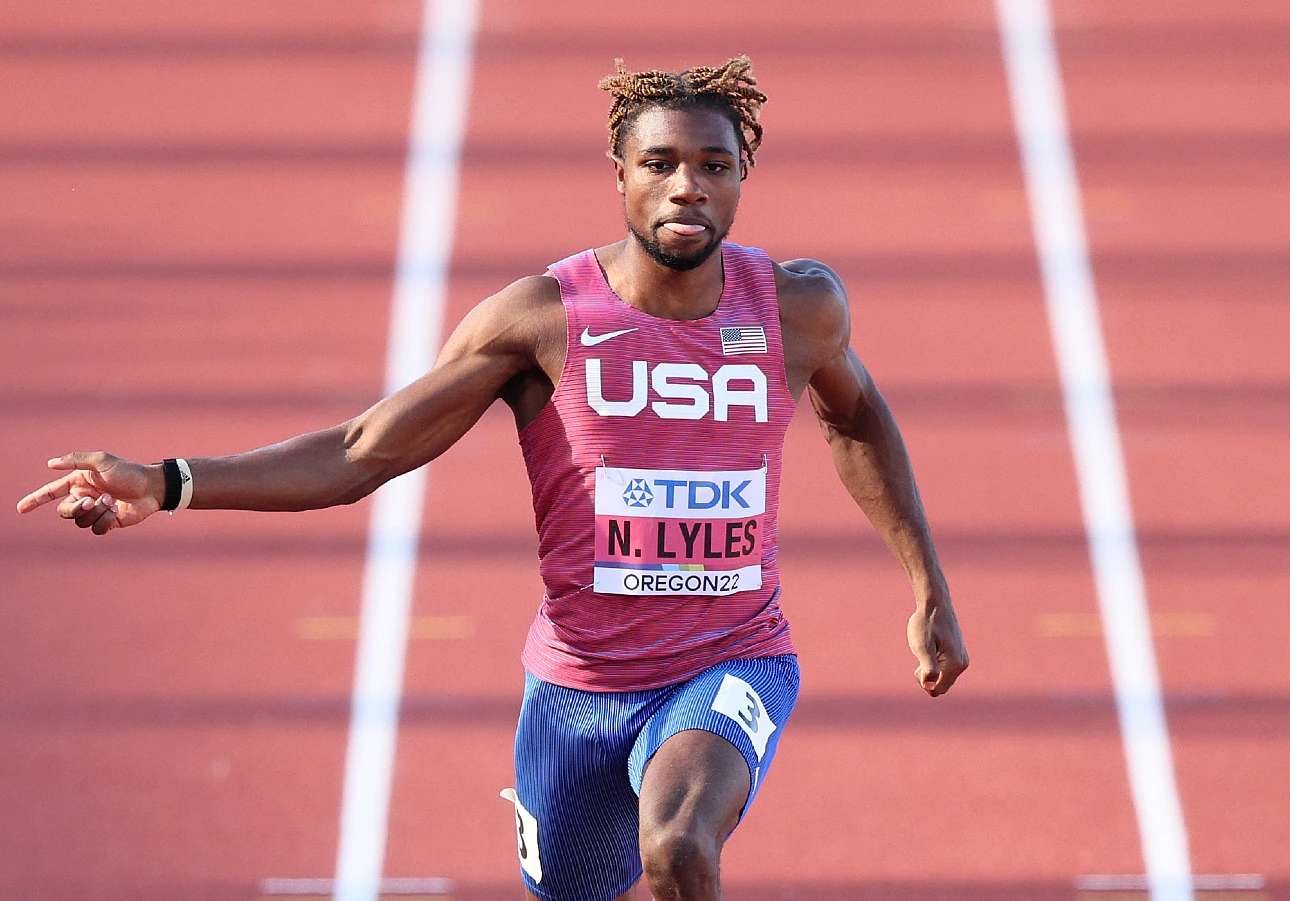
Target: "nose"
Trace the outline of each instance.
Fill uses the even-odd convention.
[[[669,189],[669,198],[672,202],[680,205],[705,203],[708,198],[707,193],[696,176],[696,170],[688,164],[683,163],[676,168]]]

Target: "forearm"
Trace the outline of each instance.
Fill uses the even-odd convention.
[[[352,455],[347,438],[351,424],[343,425],[295,437],[273,445],[230,456],[203,458],[187,458],[193,477],[193,494],[190,506],[196,509],[231,509],[265,511],[295,511],[320,508],[354,502],[369,493],[384,480],[380,467]],[[149,467],[149,479],[155,490],[164,494],[164,479],[159,466]]]
[[[876,394],[870,403],[843,426],[824,424],[837,471],[847,489],[906,571],[919,605],[948,596],[946,581],[942,573],[907,451],[894,419],[882,398]]]

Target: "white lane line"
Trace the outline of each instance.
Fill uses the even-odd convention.
[[[337,901],[377,901],[385,855],[389,800],[425,482],[424,468],[388,482],[375,493],[369,530],[340,826],[333,898]],[[397,266],[388,339],[385,390],[388,395],[415,380],[429,369],[440,345],[447,275],[455,226],[459,161],[465,126],[477,16],[476,0],[425,0],[416,73]]]
[[[1198,891],[1227,892],[1260,891],[1266,887],[1266,879],[1260,874],[1196,874],[1192,877],[1194,889]],[[1118,892],[1145,891],[1150,887],[1145,876],[1134,874],[1099,874],[1079,876],[1076,881],[1077,890],[1090,892],[1101,891]]]
[[[1175,778],[1131,510],[1128,488],[1087,244],[1049,9],[1046,0],[995,0],[1004,56],[1045,291],[1051,333],[1063,386],[1064,402],[1127,764],[1152,901],[1193,901],[1193,891],[1187,838]]]

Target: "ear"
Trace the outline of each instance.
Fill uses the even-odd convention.
[[[613,163],[615,171],[616,186],[619,193],[625,195],[625,166],[623,160],[611,152],[607,152],[606,155]]]

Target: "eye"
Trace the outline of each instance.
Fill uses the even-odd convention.
[[[652,172],[659,173],[667,171],[670,167],[669,163],[663,160],[656,160],[649,160],[643,163],[643,167]]]
[[[705,167],[710,171],[719,172],[729,171],[732,167],[726,163],[722,162],[715,161],[707,163]]]

